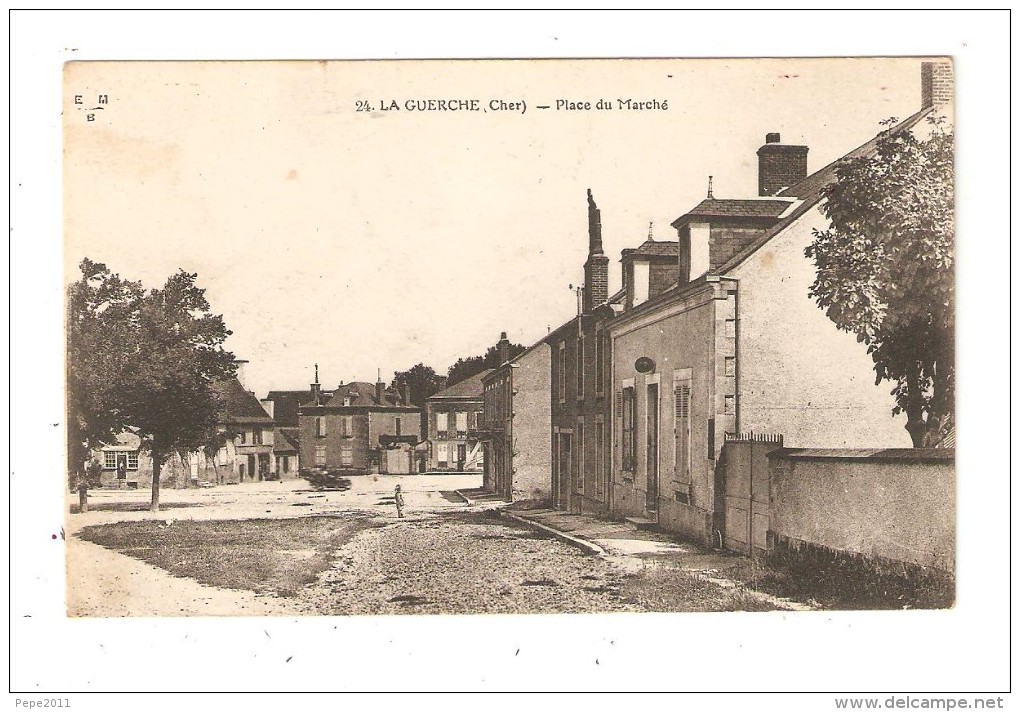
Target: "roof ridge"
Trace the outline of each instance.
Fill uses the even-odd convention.
[[[833,172],[839,163],[849,158],[858,157],[868,152],[884,137],[896,135],[915,126],[924,116],[934,111],[936,107],[924,107],[891,128],[881,131],[867,141],[839,157],[820,169],[815,171],[785,190],[777,197],[796,198],[802,201],[761,236],[732,257],[715,272],[720,275],[725,275],[740,265],[778,234],[822,200],[822,188],[816,188],[811,196],[807,197],[797,194],[806,186],[810,186],[828,173]]]

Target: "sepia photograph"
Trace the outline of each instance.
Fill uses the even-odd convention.
[[[955,236],[961,212],[957,115],[966,109],[966,63],[942,42],[924,51],[673,53],[384,53],[373,55],[107,54],[67,45],[51,92],[60,197],[48,210],[54,232],[45,308],[58,346],[43,355],[55,397],[46,396],[47,493],[45,576],[32,585],[46,596],[12,596],[11,620],[53,617],[97,662],[68,677],[69,691],[593,690],[794,691],[929,689],[966,654],[960,649],[933,666],[922,653],[901,656],[924,674],[891,684],[896,638],[914,648],[967,627],[960,617],[976,604],[974,559],[962,548],[965,480],[980,474],[957,450],[957,386],[966,285],[960,270],[978,235]],[[874,650],[877,682],[854,683],[844,661],[807,682],[790,675],[790,666],[825,667],[809,649],[824,640],[848,659]],[[181,676],[140,674],[148,666],[181,667]],[[724,672],[746,663],[754,671],[732,684]],[[759,664],[771,658],[785,669],[775,680]],[[26,492],[12,461],[12,491]],[[1007,546],[990,530],[987,546]]]
[[[64,79],[68,438],[68,614],[74,616],[523,613],[945,608],[953,605],[955,563],[953,69],[949,57],[791,60],[68,63]]]

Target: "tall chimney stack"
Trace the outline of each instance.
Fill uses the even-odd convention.
[[[585,279],[582,304],[582,313],[591,313],[594,309],[608,300],[608,274],[609,258],[603,253],[600,212],[594,200],[592,192],[589,188],[587,192],[588,212],[589,251],[587,260],[584,266],[584,275]]]
[[[319,381],[318,365],[317,362],[314,366],[314,370],[315,374],[313,383],[310,384],[311,391],[313,398],[314,405],[321,405],[321,389]]]
[[[808,147],[803,145],[790,145],[782,144],[780,134],[773,132],[766,135],[765,144],[758,149],[757,153],[759,160],[759,196],[773,196],[799,182],[807,176],[807,159]]]
[[[381,369],[377,369],[377,381],[375,385],[375,397],[377,404],[383,405],[383,397],[385,389],[385,383],[381,379]]]
[[[497,348],[499,360],[499,365],[505,364],[509,359],[509,341],[506,332],[503,331],[497,344]]]

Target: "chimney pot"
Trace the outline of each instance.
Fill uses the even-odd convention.
[[[781,143],[781,137],[780,133],[776,132],[771,132],[766,134],[765,143]]]

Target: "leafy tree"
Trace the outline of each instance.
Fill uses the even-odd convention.
[[[127,281],[110,272],[105,265],[86,259],[80,263],[82,277],[67,288],[66,348],[68,355],[66,362],[67,410],[67,454],[69,487],[73,488],[86,477],[85,468],[93,450],[110,443],[128,427],[128,416],[121,386],[131,374],[133,360],[131,350],[135,340],[134,334],[137,303],[143,293],[140,283]]]
[[[140,437],[153,462],[152,511],[158,511],[161,466],[175,453],[193,452],[207,444],[221,408],[211,384],[235,376],[234,356],[222,348],[228,332],[221,317],[210,313],[204,291],[196,286],[197,275],[181,271],[169,278],[163,288],[145,292],[139,283],[123,281],[104,266],[85,259],[81,264],[82,278],[68,288],[68,351],[69,469],[80,474],[86,452],[114,439],[118,433],[130,428]]]
[[[498,347],[492,345],[483,356],[474,356],[466,358],[461,358],[450,367],[447,379],[448,385],[453,385],[469,378],[485,370],[495,368],[501,365],[499,355]],[[510,343],[508,352],[510,360],[527,349],[523,345]]]
[[[405,386],[409,386],[411,403],[417,407],[424,408],[428,398],[443,389],[446,385],[446,378],[437,375],[434,369],[420,362],[406,371],[396,372],[390,386],[402,393]]]
[[[223,343],[230,334],[221,317],[210,313],[204,290],[196,286],[197,275],[182,270],[169,278],[163,288],[150,290],[139,302],[136,352],[139,357],[134,375],[123,386],[132,424],[151,456],[153,465],[152,511],[159,510],[159,476],[163,464],[171,454],[198,450],[207,444],[209,431],[215,428],[221,408],[213,387],[214,382],[234,377],[237,372],[233,354],[223,349]]]
[[[813,243],[805,250],[818,270],[809,294],[840,329],[856,334],[874,360],[877,383],[893,381],[894,415],[904,412],[907,417],[906,427],[916,448],[929,445],[953,412],[955,366],[953,129],[934,117],[926,132],[885,132],[873,154],[847,159],[836,169],[836,181],[824,190],[823,210],[831,225],[826,231],[815,231]]]
[[[434,369],[422,363],[418,363],[408,370],[395,373],[391,386],[402,393],[405,386],[409,386],[411,403],[424,411],[428,398],[443,389],[446,385],[446,379],[436,374]],[[428,425],[423,414],[421,420],[420,435],[423,440],[428,437]]]

